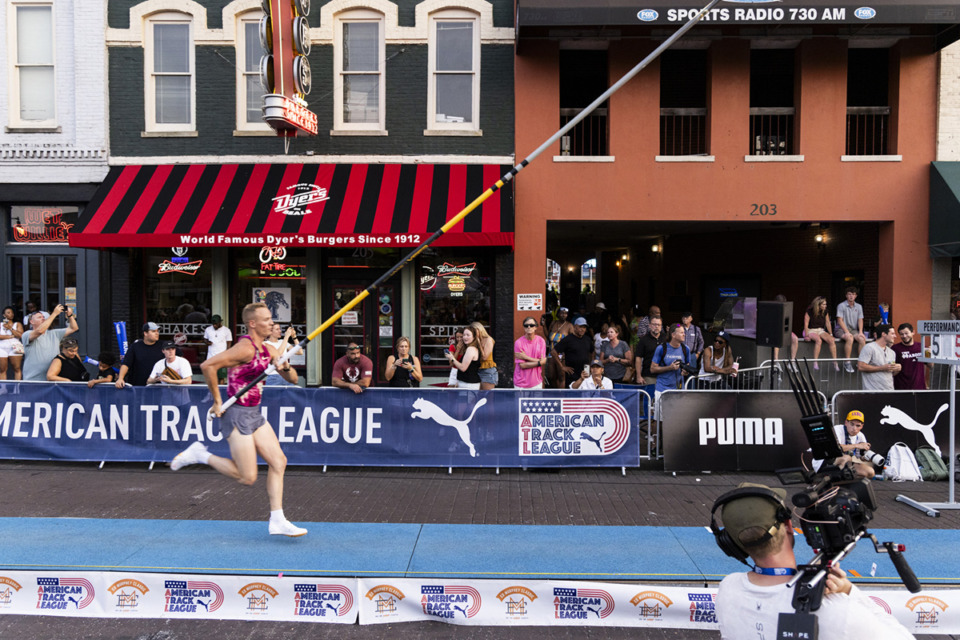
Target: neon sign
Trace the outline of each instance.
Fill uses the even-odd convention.
[[[18,216],[14,217],[13,232],[13,241],[19,243],[67,243],[70,229],[73,225],[63,221],[64,212],[62,208],[52,207],[48,208],[24,207],[22,211],[23,220]]]

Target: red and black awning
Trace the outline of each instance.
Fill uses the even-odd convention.
[[[113,167],[70,234],[69,244],[76,247],[268,246],[350,246],[413,247],[421,243],[510,170],[510,165],[367,164],[211,164],[207,165],[154,165]],[[508,183],[434,243],[438,246],[513,246],[514,216],[512,183]]]

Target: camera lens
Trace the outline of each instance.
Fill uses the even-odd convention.
[[[860,454],[861,459],[868,461],[879,467],[883,467],[885,462],[884,457],[877,453],[870,450],[862,450]]]

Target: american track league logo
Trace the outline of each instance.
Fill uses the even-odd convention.
[[[213,582],[208,581],[180,580],[164,580],[165,596],[164,612],[175,613],[212,613],[219,609],[224,601],[224,595],[220,586]]]
[[[556,619],[605,619],[614,611],[615,606],[613,597],[606,591],[598,589],[567,588],[555,587],[553,591],[555,615]]]
[[[454,618],[461,615],[465,618],[472,618],[479,612],[481,605],[481,598],[479,593],[474,587],[457,585],[421,585],[421,606],[425,614],[441,618]]]
[[[373,603],[375,608],[374,615],[379,619],[394,617],[398,616],[398,603],[405,598],[405,594],[399,589],[392,585],[383,584],[375,586],[366,593],[365,597]]]
[[[519,403],[519,456],[603,456],[615,453],[626,443],[630,428],[629,416],[623,406],[611,399],[595,397],[571,399],[561,398],[520,398]]]
[[[289,216],[303,216],[313,212],[308,205],[329,200],[328,190],[311,183],[299,183],[286,188],[292,192],[273,198],[274,204],[274,212]]]
[[[658,621],[662,620],[663,612],[674,603],[665,595],[656,591],[644,591],[637,594],[631,598],[630,602],[637,608],[640,619],[650,621]]]
[[[141,581],[134,579],[124,579],[114,583],[108,588],[108,592],[114,596],[113,605],[114,610],[120,612],[129,612],[136,611],[139,606],[141,598],[149,591],[148,587]]]
[[[915,614],[915,626],[923,628],[933,628],[939,626],[940,616],[943,615],[948,607],[947,603],[937,598],[931,596],[921,595],[912,598],[906,602],[905,606]]]
[[[521,586],[510,586],[498,593],[496,597],[505,605],[505,614],[508,620],[519,620],[526,619],[529,614],[530,604],[537,599],[537,594],[527,587]]]
[[[22,587],[18,582],[8,577],[0,576],[0,608],[8,608],[12,606],[14,594],[20,591]]]
[[[260,582],[254,582],[246,585],[240,589],[238,593],[246,601],[245,611],[247,614],[258,615],[265,615],[269,613],[269,605],[272,599],[277,597],[278,593],[274,588],[267,584]]]
[[[334,584],[294,584],[294,616],[321,617],[340,617],[346,615],[351,609],[353,605],[353,595],[346,586]]]
[[[75,578],[37,577],[38,595],[37,609],[81,609],[86,607],[93,601],[95,594],[93,586],[86,578]]]
[[[715,602],[716,595],[709,593],[688,593],[687,597],[690,604],[689,608],[690,612],[690,622],[715,624],[718,622],[716,617]]]

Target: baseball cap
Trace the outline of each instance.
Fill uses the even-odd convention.
[[[162,342],[161,347],[162,350],[171,349],[176,349],[177,345],[171,340],[167,340]]]
[[[214,314],[211,318],[211,322],[214,323],[220,323],[222,322],[222,318],[219,314]]]
[[[865,418],[863,412],[857,410],[853,410],[848,413],[846,417],[846,421],[854,420],[858,420],[861,422],[865,422]]]
[[[596,309],[605,310],[606,310],[606,307],[604,303],[602,302],[598,302],[596,305]]]
[[[142,327],[142,332],[153,331],[159,330],[159,325],[153,322],[146,322]]]
[[[585,318],[581,317],[580,317],[575,320],[574,325],[577,326],[585,326],[588,324]]]
[[[558,310],[558,312],[569,312],[569,309],[566,307],[559,307]]]
[[[604,366],[601,360],[594,360],[590,363],[590,367],[595,367],[604,368]]]
[[[726,332],[722,330],[716,334],[715,338],[717,339],[721,339],[728,343],[729,343],[729,338],[727,332]]]
[[[760,496],[747,496],[733,500],[722,507],[722,520],[724,529],[735,543],[743,550],[744,545],[739,538],[745,530],[756,527],[762,528],[772,534],[780,523],[777,513],[783,506],[783,502],[786,498],[786,491],[781,488],[774,489],[765,485],[745,482],[740,484],[737,488],[759,488],[769,490],[779,498],[781,505],[774,503],[771,499]]]

